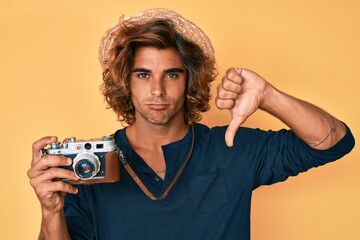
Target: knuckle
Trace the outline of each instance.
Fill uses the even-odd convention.
[[[238,74],[235,68],[230,68],[227,73],[227,77],[232,80],[237,76],[238,76]]]
[[[49,169],[49,178],[52,179],[66,179],[64,178],[73,179],[74,177],[74,172],[60,167],[51,167],[53,168]]]
[[[218,97],[219,99],[223,99],[224,98],[226,94],[222,91],[218,93]]]
[[[33,142],[32,147],[33,149],[37,148],[40,143],[42,142],[43,138],[41,139],[36,140],[38,141]]]
[[[227,99],[232,98],[232,94],[228,92],[222,91],[218,93],[219,98],[223,99]]]
[[[52,182],[52,186],[53,185],[55,190],[63,190],[63,189],[65,186],[64,181],[59,180],[57,181]]]
[[[50,136],[46,136],[42,138],[37,140],[38,141],[33,142],[32,146],[33,150],[39,150],[50,143],[56,141],[57,139],[57,137]]]
[[[228,76],[229,73],[227,72],[222,78],[222,83],[228,81],[229,81]]]
[[[221,110],[223,109],[222,105],[220,100],[216,99],[215,103],[217,107]]]
[[[222,86],[225,90],[229,90],[231,86],[231,83],[228,81],[224,81],[226,82],[223,82]]]
[[[226,73],[228,74],[234,71],[234,68],[231,68],[227,69]]]
[[[36,187],[36,183],[34,178],[33,178],[29,180],[30,185],[34,188]]]
[[[59,178],[62,178],[61,169],[57,167],[53,167],[49,169],[48,172],[48,177],[51,181],[52,180]]]
[[[51,167],[55,167],[68,165],[67,162],[67,158],[63,156],[53,155],[47,155],[43,157],[42,158],[42,159],[47,166]]]
[[[217,98],[216,101],[216,106],[220,109],[228,109],[232,108],[233,104],[234,104],[233,101],[234,100],[225,100]]]
[[[54,187],[57,191],[64,192],[72,192],[74,187],[68,183],[64,181],[59,180],[59,181],[54,182]]]
[[[34,189],[36,193],[36,195],[40,198],[44,197],[44,195],[45,197],[48,191],[48,187],[47,189],[46,185],[42,184],[37,185],[39,186],[34,187]]]
[[[28,171],[27,169],[27,175],[29,179],[31,178],[32,174],[31,175],[32,169],[31,167]]]
[[[32,149],[35,149],[37,145],[37,142],[33,142],[32,145]]]

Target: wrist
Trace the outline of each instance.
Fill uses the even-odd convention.
[[[279,91],[275,88],[269,83],[266,83],[265,90],[264,88],[263,96],[260,103],[259,107],[260,109],[265,111],[271,113],[275,107],[272,106],[276,105],[275,106],[278,104],[275,104],[277,97],[278,99]]]
[[[63,211],[57,211],[55,212],[42,209],[42,213],[41,230],[40,234],[39,239],[61,239],[63,240],[70,239],[68,232],[67,227],[65,216]]]

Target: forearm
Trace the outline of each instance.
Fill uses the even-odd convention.
[[[71,239],[68,232],[66,221],[63,211],[61,211],[57,213],[48,213],[44,211],[43,210],[42,216],[41,229],[38,240],[69,240]]]
[[[296,135],[313,148],[318,149],[328,149],[334,145],[345,135],[347,130],[343,123],[331,115],[319,108],[309,103],[288,95],[276,89],[268,83],[262,103],[260,108],[270,113],[282,121],[294,131]]]

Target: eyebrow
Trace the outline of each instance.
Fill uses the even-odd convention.
[[[180,68],[170,68],[172,69],[168,69],[163,72],[167,73],[184,73],[184,69]]]
[[[136,68],[131,71],[132,73],[141,72],[152,72],[150,70],[143,68]]]
[[[164,73],[183,73],[185,72],[184,69],[180,68],[172,68],[164,70]],[[135,68],[130,72],[134,73],[143,72],[143,73],[147,73],[151,72],[151,70],[143,68]]]

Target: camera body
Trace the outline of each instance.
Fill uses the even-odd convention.
[[[87,140],[78,140],[74,137],[70,138],[69,141],[63,142],[61,145],[59,142],[53,143],[46,150],[45,154],[65,156],[73,160],[72,165],[63,168],[73,171],[80,180],[60,179],[73,184],[91,184],[98,183],[115,182],[120,179],[120,162],[118,154],[118,149],[112,136],[108,136],[104,137]]]

